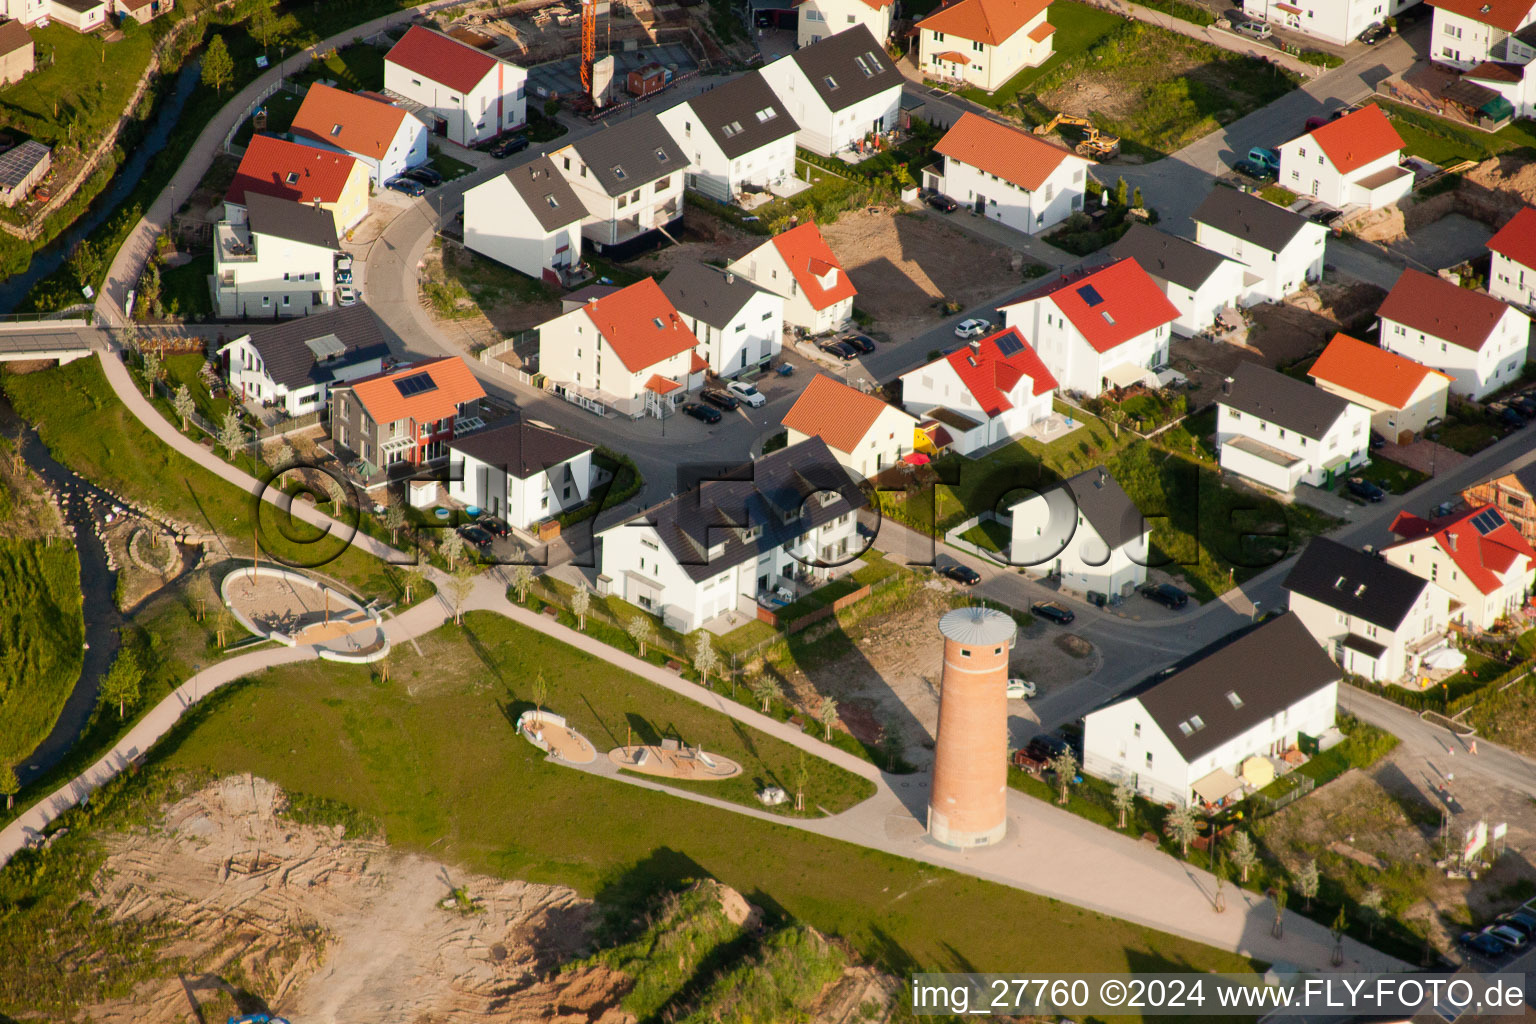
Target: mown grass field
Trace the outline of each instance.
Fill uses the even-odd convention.
[[[81,609],[80,570],[77,552],[66,540],[41,541],[0,538],[0,767],[14,765],[33,750],[51,730],[81,671],[84,628]]]
[[[85,149],[95,144],[123,114],[138,81],[148,65],[153,44],[151,31],[136,27],[116,43],[104,43],[100,33],[81,34],[58,22],[43,28],[32,28],[38,71],[0,91],[0,106],[11,123],[18,125],[49,146],[72,141]]]

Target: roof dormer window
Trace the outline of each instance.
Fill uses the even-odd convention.
[[[1241,697],[1234,691],[1228,691],[1226,698],[1234,709],[1241,708],[1244,703]]]
[[[662,319],[658,317],[653,318],[653,323],[656,328],[660,329],[664,328],[664,323]]]
[[[342,124],[334,124],[330,132],[330,136],[335,137],[340,135],[342,131]]]
[[[292,185],[297,183],[299,179],[299,174],[295,171],[289,171],[285,178],[286,183]]]
[[[669,158],[665,150],[661,148],[657,148],[655,152],[657,161],[663,163],[667,162]]]
[[[765,123],[772,120],[777,117],[777,112],[773,107],[758,110],[755,115],[759,123]]]
[[[727,138],[731,138],[744,131],[740,123],[734,121],[723,126],[722,131]]]
[[[614,165],[612,172],[617,180],[623,180],[628,176],[621,165]]]
[[[828,75],[824,77],[824,83],[829,90],[834,90],[838,88],[838,84],[832,76]]]

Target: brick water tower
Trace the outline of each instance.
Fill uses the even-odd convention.
[[[1007,781],[1007,684],[1009,656],[1016,634],[1016,623],[1007,613],[980,607],[967,607],[947,612],[938,623],[945,642],[936,750],[928,814],[928,834],[936,841],[954,847],[976,847],[1001,841],[1006,829]]]

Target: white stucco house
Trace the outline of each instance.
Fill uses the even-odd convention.
[[[1461,69],[1468,69],[1487,61],[1509,60],[1507,47],[1517,32],[1536,21],[1536,4],[1529,0],[1428,0],[1434,10],[1429,55],[1433,61]]]
[[[1536,580],[1536,550],[1495,506],[1477,506],[1441,519],[1426,519],[1405,511],[1398,514],[1389,529],[1399,540],[1380,549],[1387,561],[1438,585],[1460,606],[1452,608],[1451,617],[1470,628],[1481,631],[1492,627],[1498,620],[1521,609]]]
[[[1301,735],[1317,738],[1335,725],[1339,671],[1294,614],[1285,614],[1250,628],[1235,639],[1227,638],[1176,666],[1172,675],[1152,677],[1084,718],[1084,772],[1111,781],[1129,780],[1146,799],[1183,806],[1210,804],[1241,795],[1271,780],[1276,771],[1271,760],[1297,745]]]
[[[218,316],[229,318],[268,318],[302,316],[331,307],[334,299],[335,257],[341,249],[331,211],[251,191],[244,197],[243,220],[224,219],[215,226],[213,297]]]
[[[1240,363],[1217,400],[1217,441],[1222,472],[1231,472],[1283,494],[1292,494],[1299,483],[1328,488],[1351,469],[1368,463],[1370,413],[1365,407],[1256,363]]]
[[[751,71],[657,113],[658,119],[689,158],[685,185],[719,202],[732,203],[747,189],[762,190],[791,181],[795,171],[795,139],[799,127],[758,71]],[[864,0],[846,0],[862,8]]]
[[[925,420],[936,419],[945,424],[952,439],[951,451],[968,455],[1019,435],[1052,414],[1057,380],[1017,328],[1007,328],[982,339],[976,339],[919,368],[902,375],[902,402],[908,411]]]
[[[1308,371],[1316,386],[1367,409],[1371,417],[1371,429],[1393,443],[1406,443],[1445,416],[1451,378],[1445,373],[1343,334],[1336,334]]]
[[[589,408],[600,406],[632,417],[669,415],[688,393],[702,385],[707,364],[696,350],[698,340],[652,277],[587,302],[539,326],[539,370],[553,382],[557,393]]]
[[[366,167],[371,180],[376,186],[428,160],[427,130],[424,124],[401,107],[367,95],[348,92],[318,82],[311,85],[294,117],[290,131],[297,142],[350,154]]]
[[[1113,476],[1103,467],[1094,467],[1040,493],[1031,494],[1011,507],[1009,563],[1058,576],[1063,587],[1083,593],[1095,592],[1109,596],[1127,596],[1146,581],[1151,532],[1149,524]]]
[[[1405,269],[1379,309],[1381,347],[1451,375],[1450,392],[1477,400],[1517,380],[1526,361],[1531,319],[1523,312],[1484,293],[1459,286],[1436,275]]]
[[[582,260],[581,224],[589,211],[548,157],[541,156],[468,189],[464,194],[464,246],[535,279],[556,286],[563,285]]]
[[[217,354],[231,391],[243,401],[253,400],[280,408],[291,418],[324,409],[331,384],[379,373],[390,352],[377,319],[369,308],[360,304],[347,308],[284,321],[274,326],[257,327],[219,348]]]
[[[935,147],[939,161],[923,171],[923,186],[944,193],[981,216],[1030,235],[1052,228],[1083,207],[1091,162],[1021,129],[990,120],[971,112],[964,112]]]
[[[643,113],[612,125],[605,124],[599,130],[549,154],[549,159],[579,197],[587,212],[581,232],[593,250],[618,259],[651,247],[663,239],[660,232],[681,223],[688,158],[655,114]]]
[[[898,129],[903,78],[880,43],[864,25],[857,25],[771,62],[761,69],[761,75],[799,126],[795,143],[822,156],[832,156],[864,144],[871,135]]]
[[[783,318],[785,324],[800,328],[812,335],[823,334],[841,327],[850,320],[857,290],[813,221],[808,221],[768,240],[727,266],[727,270],[784,299]]]
[[[782,420],[790,447],[810,438],[820,438],[839,462],[861,481],[897,464],[903,456],[914,450],[917,422],[912,416],[872,395],[863,393],[829,376],[817,373]]]
[[[1427,656],[1448,647],[1447,628],[1450,618],[1451,596],[1436,584],[1380,558],[1324,537],[1313,537],[1285,579],[1290,611],[1323,649],[1345,672],[1379,682],[1394,682],[1417,675]]]
[[[1031,340],[1042,361],[1063,389],[1094,398],[1108,388],[1126,386],[1150,378],[1150,371],[1167,363],[1173,325],[1180,312],[1134,259],[1120,259],[1102,267],[1060,275],[1000,308],[1006,327],[1017,328],[1022,336]]]
[[[594,477],[591,455],[595,445],[517,417],[454,438],[448,446],[450,498],[466,506],[476,506],[505,520],[511,527],[528,532],[542,521],[588,502]]]
[[[1178,318],[1171,324],[1174,334],[1185,337],[1198,335],[1211,327],[1222,309],[1239,305],[1245,290],[1246,267],[1236,261],[1187,239],[1171,235],[1145,224],[1137,223],[1109,250],[1114,259],[1134,259],[1178,310]]]
[[[1242,8],[1244,15],[1257,20],[1268,20],[1271,24],[1342,46],[1355,41],[1365,30],[1418,4],[1421,0],[1243,0]]]
[[[798,48],[808,47],[827,37],[861,25],[877,40],[883,42],[890,37],[895,0],[806,0],[795,7],[798,17],[796,44]]]
[[[661,290],[699,341],[697,350],[717,377],[735,377],[745,372],[763,370],[782,347],[784,298],[732,272],[694,261],[673,267],[661,284]]]
[[[1536,209],[1523,207],[1517,214],[1489,239],[1487,246],[1493,255],[1488,282],[1488,292],[1495,298],[1528,311],[1536,308]]]
[[[386,92],[421,107],[421,115],[433,133],[463,146],[471,146],[526,124],[526,70],[439,32],[413,24],[385,56],[384,85]]]
[[[762,456],[739,472],[709,481],[653,507],[610,523],[599,517],[595,533],[600,546],[598,592],[617,595],[659,617],[666,626],[686,633],[727,612],[750,618],[756,614],[759,596],[766,600],[780,588],[797,594],[828,578],[833,568],[851,562],[863,549],[857,533],[857,513],[868,501],[822,440],[813,438]]]
[[[1369,103],[1339,119],[1334,120],[1280,146],[1281,157],[1279,183],[1290,191],[1316,198],[1336,208],[1357,207],[1377,209],[1394,204],[1410,192],[1414,182],[1414,170],[1400,165],[1404,141],[1378,106]]]
[[[1193,214],[1196,231],[1195,240],[1201,246],[1241,264],[1246,268],[1241,304],[1246,307],[1262,302],[1278,302],[1307,285],[1322,282],[1327,227],[1251,194],[1220,186],[1214,188]]]
[[[993,93],[1024,69],[1041,65],[1052,55],[1055,27],[1047,20],[1050,0],[956,0],[940,7],[914,26],[918,41],[920,73],[935,79],[966,84]]]

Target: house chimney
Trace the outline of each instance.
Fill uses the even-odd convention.
[[[1457,551],[1457,546],[1458,534],[1454,533],[1447,533],[1447,541],[1452,552]]]
[[[969,342],[969,346],[975,351],[979,352],[980,347],[980,343],[979,339],[971,339]]]
[[[1100,486],[1103,486],[1107,481],[1107,471],[1102,465],[1098,469],[1098,481]]]
[[[735,281],[735,274],[727,271],[726,275],[726,281],[728,285],[733,285]]]
[[[313,208],[317,210],[321,208],[321,199],[319,196],[315,196],[312,202]]]
[[[1230,395],[1233,382],[1234,382],[1234,377],[1229,376],[1223,379],[1223,394]]]

